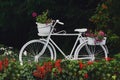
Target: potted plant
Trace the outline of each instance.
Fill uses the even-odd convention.
[[[53,20],[52,22],[52,19],[48,18],[48,10],[44,12],[41,12],[43,13],[39,15],[38,16],[36,12],[34,12],[33,11],[32,16],[36,18],[36,22],[38,31],[38,35],[41,36],[47,36],[50,32]]]
[[[107,37],[106,39],[106,34],[101,30],[97,32],[96,30],[95,33],[91,32],[86,33],[86,35],[88,40],[88,44],[91,45],[105,45],[106,41]]]

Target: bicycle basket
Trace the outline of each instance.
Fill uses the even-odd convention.
[[[108,38],[104,37],[105,38],[101,41],[97,41],[95,38],[87,37],[88,41],[88,45],[105,45],[106,43],[106,39]]]
[[[37,24],[38,34],[40,36],[48,36],[51,30],[52,23],[47,24],[35,23]]]

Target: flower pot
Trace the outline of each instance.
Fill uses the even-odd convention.
[[[88,41],[88,45],[105,45],[106,43],[106,39],[108,38],[104,37],[103,40],[99,41],[94,38],[88,37],[87,36]]]
[[[38,35],[41,36],[48,36],[51,30],[52,23],[45,24],[39,23],[36,22],[38,31]]]

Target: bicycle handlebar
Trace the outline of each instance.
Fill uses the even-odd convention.
[[[63,25],[64,25],[64,23],[59,21],[60,20],[56,20],[57,23]]]

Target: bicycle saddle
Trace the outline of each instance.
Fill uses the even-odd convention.
[[[86,32],[88,30],[85,28],[81,28],[83,29],[76,29],[73,31],[80,32],[83,33],[81,32]]]

